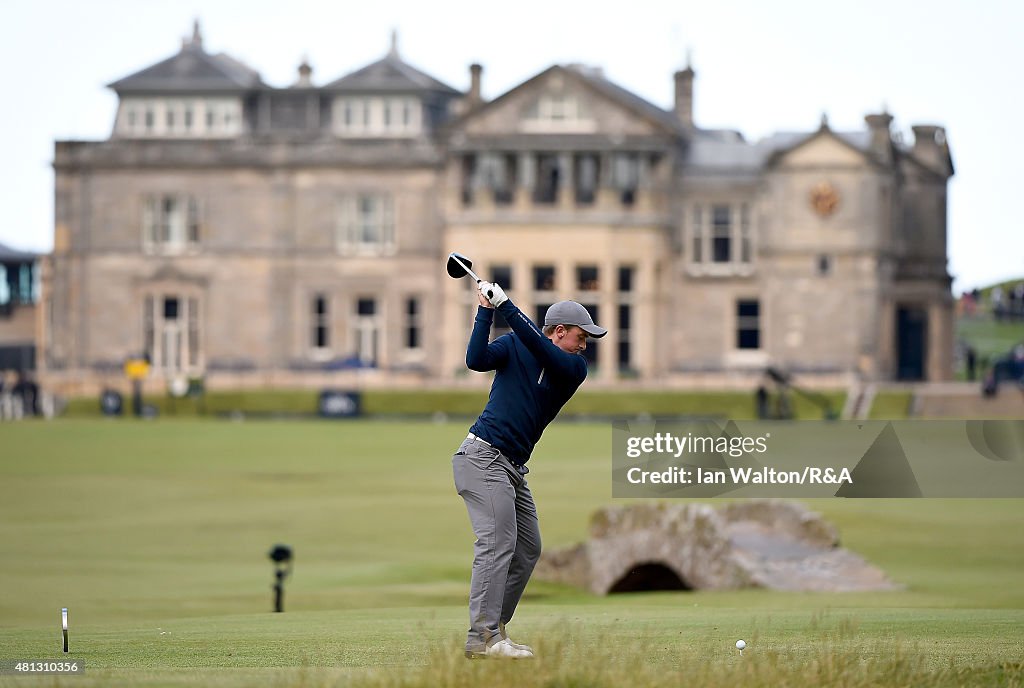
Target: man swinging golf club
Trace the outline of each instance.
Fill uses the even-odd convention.
[[[453,458],[454,485],[466,504],[476,538],[469,599],[470,627],[465,648],[467,657],[531,658],[534,652],[527,646],[512,642],[505,632],[539,557],[541,545],[537,512],[526,479],[528,459],[544,430],[587,377],[587,364],[582,355],[589,337],[602,338],[608,330],[597,326],[581,303],[561,301],[546,310],[543,332],[509,300],[499,285],[479,280],[478,308],[467,350],[467,366],[473,371],[496,371],[488,402]],[[488,343],[495,308],[505,317],[513,332]]]

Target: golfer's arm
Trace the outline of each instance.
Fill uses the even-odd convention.
[[[509,300],[498,307],[511,328],[547,370],[551,373],[582,381],[586,376],[586,363],[582,356],[564,352],[552,343],[524,313]]]
[[[499,344],[498,341],[489,344],[490,331],[493,320],[493,310],[480,306],[477,313],[467,349],[466,362],[468,368],[478,372],[484,372],[497,369],[505,359],[507,353],[503,344]]]

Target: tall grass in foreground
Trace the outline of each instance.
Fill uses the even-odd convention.
[[[798,648],[771,647],[754,633],[743,653],[722,643],[669,647],[664,634],[639,634],[583,640],[568,634],[552,633],[535,643],[536,660],[466,660],[459,641],[431,647],[425,666],[403,672],[385,672],[350,678],[346,685],[374,688],[519,688],[534,686],[550,688],[662,688],[666,686],[694,686],[714,688],[757,688],[841,686],[855,688],[877,687],[1024,686],[1024,664],[1004,662],[982,667],[961,665],[952,657],[945,666],[931,666],[912,646],[896,642],[855,640],[857,622],[843,618],[834,629],[821,630],[813,620],[806,642]]]

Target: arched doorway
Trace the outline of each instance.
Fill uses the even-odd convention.
[[[629,592],[689,590],[693,589],[670,568],[662,563],[654,562],[644,562],[635,564],[620,578],[610,588],[609,593],[620,593]]]

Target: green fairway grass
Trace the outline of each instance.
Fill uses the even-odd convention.
[[[87,674],[80,677],[0,677],[0,685],[118,686],[310,686],[371,685],[445,686],[736,685],[1021,685],[1024,650],[1024,500],[814,500],[808,504],[838,525],[843,544],[886,570],[904,589],[889,593],[804,594],[763,591],[652,593],[602,597],[534,580],[509,631],[537,648],[541,659],[530,663],[470,662],[462,658],[473,535],[451,480],[451,455],[467,431],[466,423],[168,420],[94,419],[0,425],[0,659],[60,659],[60,607],[69,607],[72,658],[85,660]],[[582,541],[593,509],[611,503],[609,424],[566,423],[550,426],[529,465],[546,548]],[[285,614],[271,614],[273,575],[267,552],[278,541],[295,548],[294,575],[286,582]],[[739,637],[749,644],[742,657],[733,645]]]

